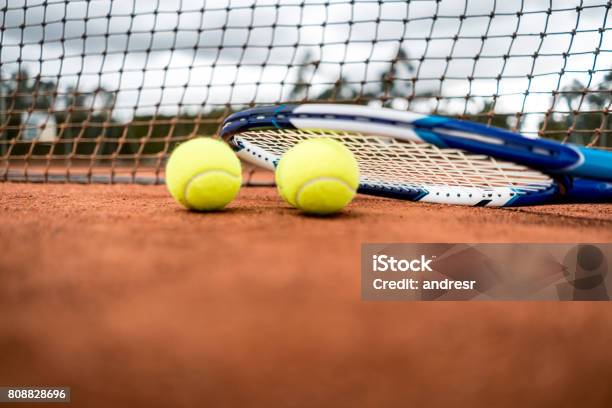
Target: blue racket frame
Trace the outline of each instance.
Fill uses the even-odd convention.
[[[232,114],[224,122],[220,135],[231,143],[237,151],[245,147],[231,137],[250,130],[265,129],[318,129],[341,130],[380,134],[434,145],[440,148],[458,149],[524,165],[554,176],[556,182],[548,189],[536,192],[515,194],[503,206],[531,205],[552,202],[591,202],[612,201],[612,157],[612,153],[543,139],[534,139],[502,129],[444,117],[353,105],[323,104],[305,104],[301,105],[285,105],[255,108]],[[360,193],[420,201],[428,197],[430,202],[432,192],[425,189],[398,189],[361,183]],[[494,197],[483,197],[475,205],[488,205]]]

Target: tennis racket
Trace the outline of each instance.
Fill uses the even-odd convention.
[[[561,202],[591,202],[612,201],[612,152],[555,142],[550,140],[529,138],[506,130],[448,118],[365,106],[330,104],[305,104],[255,108],[230,115],[223,123],[221,135],[244,161],[273,170],[283,153],[301,140],[314,137],[330,137],[340,140],[353,152],[360,166],[360,193],[428,202],[480,206],[514,206]]]

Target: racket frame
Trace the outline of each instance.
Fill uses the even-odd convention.
[[[575,180],[570,175],[582,175],[585,168],[594,171],[596,175],[607,174],[607,168],[612,165],[612,153],[598,151],[593,155],[590,149],[567,145],[544,139],[533,139],[502,129],[488,127],[480,124],[436,116],[363,106],[330,104],[305,104],[255,108],[233,114],[226,119],[222,127],[221,136],[230,143],[242,159],[264,168],[273,169],[280,158],[239,135],[249,131],[272,129],[322,129],[380,135],[411,142],[429,144],[444,149],[458,149],[524,165],[550,175],[553,181],[549,187],[535,192],[525,192],[509,187],[478,188],[446,186],[428,186],[424,188],[410,188],[394,189],[361,181],[359,193],[429,202],[481,206],[505,206],[528,205],[560,201],[590,201],[609,200],[611,196],[612,184],[603,182],[579,178]],[[585,165],[585,157],[594,157],[598,160],[589,160],[589,166]]]

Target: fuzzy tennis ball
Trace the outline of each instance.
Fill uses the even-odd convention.
[[[222,141],[210,138],[196,138],[181,144],[173,151],[167,163],[165,175],[167,188],[173,197],[184,206],[190,209],[203,211],[218,210],[227,205],[237,194],[241,186],[242,178],[240,161],[228,145]]]
[[[327,214],[338,212],[351,202],[356,193],[359,182],[359,175],[358,164],[352,153],[341,142],[328,138],[312,138],[298,143],[286,152],[281,158],[276,169],[275,179],[281,196],[290,204],[308,213],[319,214]]]

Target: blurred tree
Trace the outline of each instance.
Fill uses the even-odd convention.
[[[573,143],[582,144],[594,143],[598,146],[605,147],[612,147],[612,138],[608,137],[607,131],[611,129],[605,110],[610,108],[612,101],[612,71],[605,76],[603,81],[593,89],[587,89],[584,84],[577,80],[573,80],[570,84],[562,88],[559,98],[568,114],[547,115],[539,124],[543,136],[560,140],[566,140]],[[598,135],[595,130],[599,128],[602,132]]]
[[[605,76],[602,82],[597,87],[597,92],[588,94],[587,98],[590,104],[602,112],[610,109],[612,104],[612,71],[609,71]],[[609,116],[601,113],[602,118],[601,133],[598,141],[600,146],[612,147],[612,137],[610,134],[610,130],[612,130],[612,124],[610,123]]]
[[[122,125],[112,118],[112,112],[115,104],[116,92],[107,91],[103,86],[89,92],[83,92],[73,86],[69,86],[63,94],[62,101],[63,109],[56,110],[56,120],[63,130],[59,133],[63,140],[57,154],[64,154],[73,153],[79,155],[108,156],[119,151],[119,141],[113,140],[121,137]]]
[[[609,106],[612,100],[612,71],[610,71],[605,75],[604,79],[597,87],[598,92],[589,94],[587,98],[588,98],[589,102],[596,106],[601,107]]]
[[[5,129],[1,136],[5,140],[18,139],[20,143],[14,145],[10,153],[14,155],[23,155],[30,151],[29,140],[36,141],[37,130],[30,127],[38,123],[42,126],[49,124],[55,120],[49,112],[53,105],[56,94],[56,85],[53,81],[45,80],[39,75],[32,78],[27,70],[23,69],[12,73],[6,81],[3,76],[0,86],[1,100],[0,104],[2,125]],[[32,153],[41,154],[49,152],[47,146],[36,146]]]
[[[315,99],[319,100],[339,102],[344,101],[349,101],[355,99],[357,95],[356,91],[349,82],[342,77],[340,77],[331,87],[321,92]]]
[[[205,114],[193,115],[189,114],[171,115],[160,114],[135,116],[127,126],[127,142],[120,153],[124,154],[130,152],[139,152],[145,155],[153,156],[160,153],[171,151],[175,140],[182,140],[186,137],[195,135],[210,136],[215,134],[223,117],[229,113],[226,109],[218,109]]]
[[[60,130],[59,135],[63,142],[58,144],[56,154],[82,153],[87,154],[87,149],[84,149],[84,145],[80,146],[80,150],[86,150],[85,152],[79,152],[78,146],[74,144],[74,140],[85,137],[84,133],[87,128],[87,112],[86,95],[73,86],[68,86],[60,98],[63,106],[56,111],[56,120]],[[91,148],[89,153],[93,152],[93,148]]]
[[[8,137],[7,131],[8,123],[8,113],[6,103],[7,105],[7,95],[9,91],[8,87],[8,83],[5,79],[4,74],[0,69],[0,156],[4,156],[8,150],[8,143],[7,145]]]
[[[386,71],[382,72],[379,78],[380,89],[378,91],[378,95],[373,95],[374,98],[381,100],[384,106],[390,106],[396,98],[406,99],[411,98],[413,91],[413,83],[407,78],[416,71],[414,67],[410,62],[408,54],[400,46],[395,57]]]
[[[330,101],[339,102],[353,100],[357,97],[357,92],[350,83],[342,75],[332,84],[315,95],[310,95],[310,90],[313,84],[313,78],[320,64],[320,60],[313,59],[311,51],[307,51],[301,59],[298,65],[298,69],[295,82],[289,93],[289,99],[293,101],[301,101],[305,102],[312,101]]]
[[[400,47],[386,70],[381,72],[374,86],[368,86],[364,84],[367,89],[362,89],[360,93],[349,80],[342,75],[330,86],[314,96],[309,95],[309,90],[312,86],[312,80],[316,71],[320,64],[320,60],[314,59],[310,51],[305,53],[299,64],[295,83],[289,94],[289,99],[293,101],[311,101],[315,100],[341,102],[366,103],[372,100],[381,100],[384,106],[390,106],[398,99],[409,100],[414,96],[412,81],[409,77],[415,72],[415,68],[410,62],[408,54]]]
[[[22,121],[22,114],[28,107],[32,105],[32,100],[30,90],[30,79],[27,70],[23,70],[12,73],[6,83],[3,84],[3,106],[5,114],[4,118],[7,129],[4,137],[8,140],[17,138],[20,134],[20,128]]]
[[[34,78],[34,80],[30,90],[32,97],[32,108],[38,110],[49,110],[53,105],[55,100],[57,85],[53,81],[47,80],[43,80],[41,76],[39,75]]]
[[[122,126],[112,118],[112,112],[115,105],[116,92],[112,92],[100,86],[91,93],[89,104],[91,113],[89,122],[90,126],[86,133],[86,137],[98,139],[98,147],[95,155],[107,158],[111,155],[119,153],[121,141],[120,140],[122,132]]]
[[[473,114],[463,115],[463,118],[472,121],[485,124],[491,126],[508,129],[511,127],[509,120],[513,115],[507,114],[495,113],[494,102],[490,101],[485,102],[483,108],[479,111]]]
[[[303,100],[307,100],[312,79],[321,62],[313,58],[310,49],[303,56],[298,64],[298,68],[295,82],[289,93],[289,99],[293,101]]]

